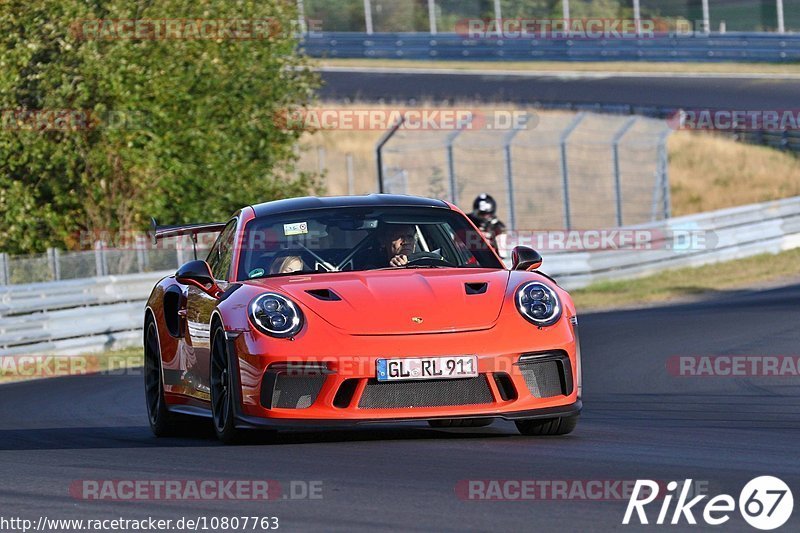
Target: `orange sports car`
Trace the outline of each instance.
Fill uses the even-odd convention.
[[[288,199],[244,207],[225,223],[164,227],[154,226],[153,239],[173,236],[220,232],[206,260],[192,260],[154,286],[144,316],[145,387],[149,421],[155,436],[183,432],[187,415],[210,418],[221,441],[233,442],[247,429],[424,421],[435,427],[484,426],[499,418],[512,420],[524,435],[562,435],[574,430],[581,408],[581,373],[576,313],[569,295],[550,278],[536,270],[543,260],[536,251],[519,246],[512,253],[513,268],[509,270],[464,213],[448,202],[408,196],[372,195],[351,197]]]

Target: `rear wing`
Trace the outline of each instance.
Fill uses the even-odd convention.
[[[204,223],[169,226],[159,226],[155,218],[151,218],[151,228],[150,235],[154,246],[157,244],[158,240],[169,237],[183,236],[187,235],[191,236],[194,252],[195,259],[197,259],[197,235],[203,233],[210,233],[221,232],[225,227],[227,223]]]

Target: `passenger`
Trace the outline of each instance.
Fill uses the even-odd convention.
[[[300,256],[294,255],[288,255],[284,256],[280,256],[275,258],[270,268],[270,275],[279,274],[283,274],[295,272],[299,272],[304,270],[304,264]]]

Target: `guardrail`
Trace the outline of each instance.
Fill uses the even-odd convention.
[[[572,250],[542,251],[544,259],[542,270],[553,277],[567,289],[581,288],[597,282],[642,277],[668,269],[699,266],[707,264],[738,259],[765,253],[774,253],[800,247],[800,197],[787,199],[674,218],[661,222],[632,226],[624,229],[630,234],[652,237],[639,248],[597,251]],[[503,240],[501,253],[508,255],[508,245]]]
[[[688,61],[711,62],[791,62],[800,60],[800,34],[742,33],[738,32],[683,35],[667,34],[644,38],[573,39],[541,39],[529,38],[505,39],[493,38],[473,39],[455,33],[442,33],[434,35],[418,33],[387,33],[321,32],[304,36],[303,48],[308,55],[319,58],[381,58],[385,59],[522,61],[526,60],[579,61],[658,61],[673,62]]]
[[[635,278],[674,268],[696,266],[800,247],[800,197],[675,218],[668,221],[625,228],[651,237],[647,243],[651,249],[625,249],[609,251],[542,251],[544,258],[543,270],[567,289],[580,288],[599,281]],[[144,303],[156,281],[171,272],[163,272],[8,286],[0,291],[0,355],[33,354],[73,354],[140,344]],[[703,236],[706,246],[681,246],[679,235]]]
[[[157,281],[173,271],[112,276],[8,286],[0,292],[0,355],[59,353],[69,354],[122,347],[141,342],[141,328],[143,317],[143,305]]]

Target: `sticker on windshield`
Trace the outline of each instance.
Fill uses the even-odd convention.
[[[262,268],[255,268],[249,272],[249,278],[259,277],[264,275],[266,271]]]
[[[284,232],[285,236],[289,236],[307,234],[308,232],[308,222],[298,222],[300,223],[284,224]]]

